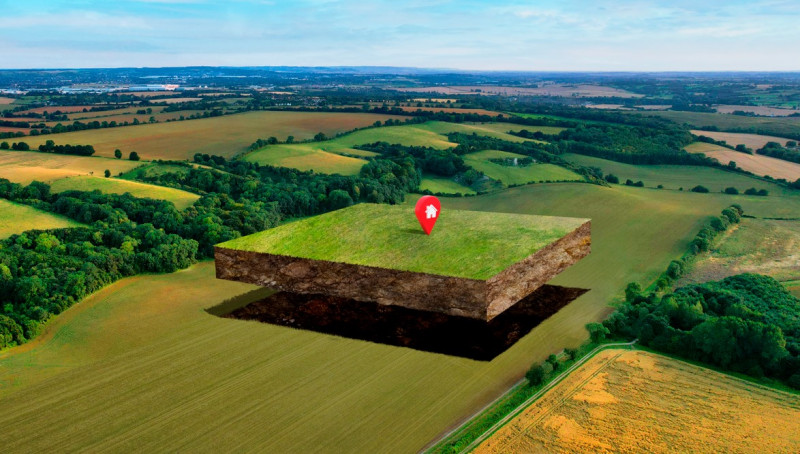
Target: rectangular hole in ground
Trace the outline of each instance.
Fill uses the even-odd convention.
[[[312,295],[278,292],[245,305],[241,304],[259,293],[253,292],[235,302],[226,302],[206,310],[211,314],[228,318],[256,321],[350,338],[485,361],[489,361],[509,348],[538,325],[587,291],[584,289],[545,285],[489,322],[469,318],[360,301],[324,295]]]

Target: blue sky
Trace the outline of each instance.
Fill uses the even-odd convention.
[[[494,70],[592,70],[596,71],[639,70],[800,70],[800,4],[797,0],[733,1],[678,0],[668,1],[436,1],[349,1],[306,0],[290,1],[229,0],[224,2],[196,0],[85,1],[0,0],[0,68],[29,68],[214,65],[254,66],[271,65],[321,66],[332,65],[379,65]]]

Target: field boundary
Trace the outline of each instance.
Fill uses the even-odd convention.
[[[628,347],[632,349],[639,339],[628,342],[618,342],[599,345],[587,353],[560,374],[544,385],[539,390],[508,413],[458,453],[464,453],[469,452],[523,411],[535,401],[566,378],[570,374],[601,351],[609,349]],[[436,448],[451,440],[465,430],[476,420],[497,404],[508,398],[528,381],[523,377],[503,394],[467,418],[464,423],[439,437],[420,450],[421,453],[434,453]]]

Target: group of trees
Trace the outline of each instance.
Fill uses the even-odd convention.
[[[9,150],[7,149],[18,151],[30,151],[30,146],[25,142],[16,142],[9,145],[9,143],[4,141],[5,142],[0,143],[0,150]]]
[[[726,278],[718,282],[690,285],[662,295],[655,292],[645,294],[629,286],[626,302],[603,324],[613,335],[628,338],[638,338],[640,343],[660,351],[703,362],[756,377],[766,376],[779,379],[800,390],[800,321],[797,316],[800,311],[800,299],[793,296],[778,282],[770,277],[752,274],[743,274]]]
[[[767,142],[762,148],[756,150],[756,154],[764,155],[791,162],[800,163],[800,150],[793,147],[785,147],[776,142]],[[796,142],[792,141],[788,143],[794,143],[796,147]]]
[[[38,146],[39,152],[62,154],[82,156],[89,156],[94,155],[95,151],[92,145],[55,145],[54,141],[48,139],[45,144]]]
[[[430,147],[412,146],[406,146],[398,144],[390,144],[386,142],[376,142],[371,144],[359,145],[354,148],[379,153],[383,158],[396,159],[408,157],[413,158],[416,167],[422,171],[446,177],[451,177],[469,170],[462,157],[454,153],[452,149],[447,149],[443,150]]]

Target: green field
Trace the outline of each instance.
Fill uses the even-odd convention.
[[[464,195],[469,194],[475,194],[476,191],[449,178],[448,178],[425,174],[422,178],[419,187],[421,191],[428,190],[435,194],[460,194]]]
[[[30,207],[26,205],[17,204],[4,199],[0,199],[0,239],[4,239],[14,234],[22,233],[27,230],[38,229],[42,230],[59,228],[76,227],[83,225],[67,218]]]
[[[115,175],[121,172],[127,172],[141,165],[143,163],[126,160],[111,159],[98,157],[87,157],[55,154],[30,151],[24,152],[0,150],[0,178],[5,178],[18,183],[27,184],[34,180],[48,182],[66,177],[82,175],[94,175],[101,176],[107,168]]]
[[[219,247],[327,261],[481,280],[490,278],[578,228],[589,219],[540,216],[529,216],[454,210],[448,209],[446,202],[431,235],[424,235],[411,207],[370,204],[361,204],[290,223],[262,232],[228,241],[218,245]]]
[[[90,176],[77,176],[57,180],[51,183],[51,192],[62,192],[68,190],[89,191],[98,190],[104,193],[124,194],[129,193],[135,197],[165,200],[173,203],[177,209],[182,210],[192,205],[200,196],[196,194],[177,189],[121,179]]]
[[[611,309],[607,305],[632,279],[646,284],[660,274],[671,259],[681,256],[704,221],[732,202],[741,203],[748,214],[777,217],[783,212],[800,212],[800,198],[753,198],[567,183],[525,186],[483,196],[444,200],[446,208],[593,218],[592,254],[557,277],[552,283],[592,289],[537,327],[511,349],[487,363],[258,323],[216,318],[203,310],[255,287],[214,279],[214,264],[204,263],[171,275],[145,275],[121,280],[66,311],[45,328],[45,333],[31,343],[0,353],[0,395],[4,410],[0,416],[5,451],[102,450],[125,451],[196,451],[209,449],[308,452],[324,448],[342,452],[413,452],[466,416],[482,407],[518,380],[531,363],[565,347],[576,346],[586,338],[585,323],[605,317]]]
[[[489,159],[522,159],[526,156],[495,150],[485,150],[464,155],[465,163],[493,179],[498,180],[507,185],[525,184],[535,182],[573,180],[584,180],[581,176],[565,168],[556,165],[543,163],[524,166],[507,166],[492,162]]]
[[[636,113],[631,115],[655,116],[668,119],[681,124],[687,124],[695,128],[716,127],[723,131],[728,131],[739,128],[743,132],[761,130],[765,133],[778,136],[783,136],[789,134],[800,135],[800,117],[750,117],[717,113],[688,112],[678,111],[653,111],[644,113]]]
[[[186,121],[89,130],[24,138],[33,149],[51,139],[58,144],[92,144],[100,156],[112,157],[115,149],[121,149],[126,158],[131,151],[136,151],[144,160],[167,159],[180,160],[191,159],[195,153],[205,153],[229,157],[245,152],[256,139],[274,136],[282,140],[292,134],[296,140],[310,139],[319,132],[330,135],[369,125],[378,120],[399,117],[387,115],[355,113],[302,112],[280,111],[257,111]]]
[[[275,145],[266,147],[254,153],[246,155],[246,160],[264,165],[268,165],[293,168],[305,171],[312,170],[319,173],[350,175],[357,175],[366,162],[365,160],[332,153],[301,144],[303,146],[289,145]]]
[[[741,192],[749,188],[764,189],[769,191],[770,196],[777,196],[796,195],[800,193],[776,184],[756,179],[749,176],[710,167],[694,166],[660,165],[631,165],[598,158],[575,154],[563,154],[563,158],[580,165],[598,167],[602,169],[604,174],[612,173],[618,177],[623,184],[627,178],[633,181],[643,181],[646,187],[653,188],[661,184],[666,189],[674,190],[682,188],[685,192],[698,185],[702,185],[714,192],[720,192],[728,187],[735,187]]]
[[[372,152],[354,149],[354,145],[363,145],[381,141],[393,144],[400,144],[408,146],[424,146],[442,149],[452,148],[458,145],[447,140],[447,134],[451,132],[474,133],[480,135],[518,142],[528,140],[507,133],[507,131],[524,129],[519,125],[499,123],[461,124],[436,121],[426,123],[365,129],[326,141],[306,143],[271,145],[245,155],[245,159],[249,161],[275,165],[271,162],[281,162],[284,156],[293,157],[307,157],[308,163],[302,161],[297,165],[292,158],[287,160],[285,166],[308,170],[309,163],[318,160],[324,161],[332,159],[319,152],[367,157],[376,156]],[[540,127],[529,127],[532,132]],[[281,151],[276,154],[276,149]]]

